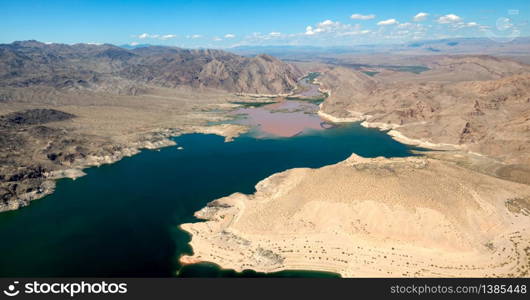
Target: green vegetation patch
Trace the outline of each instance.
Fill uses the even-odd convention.
[[[390,70],[401,72],[408,72],[416,74],[419,74],[425,71],[431,70],[430,69],[430,68],[423,66],[418,66],[381,66],[383,68]]]
[[[290,97],[286,97],[286,100],[290,100],[307,102],[313,104],[318,105],[320,104],[326,99],[327,95],[328,94],[325,94],[320,97],[312,98],[306,98]]]
[[[372,77],[381,72],[373,71],[362,71],[363,73],[367,75]]]
[[[271,104],[276,103],[277,102],[246,102],[234,101],[229,103],[234,104],[242,106],[246,108],[253,107],[260,107]]]
[[[321,73],[319,72],[311,72],[305,77],[303,78],[307,78],[308,82],[310,83],[314,83],[314,81],[317,77],[321,75]]]

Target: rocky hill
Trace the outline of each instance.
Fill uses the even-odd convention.
[[[530,165],[530,138],[529,134],[530,98],[530,67],[516,62],[485,56],[463,56],[459,57],[442,57],[430,62],[431,70],[420,74],[406,74],[395,72],[389,72],[372,77],[351,69],[340,67],[334,68],[324,74],[320,80],[323,87],[331,91],[331,95],[322,106],[323,112],[338,117],[349,118],[354,117],[366,121],[365,125],[393,130],[411,139],[426,141],[432,144],[449,144],[497,158],[506,163]]]
[[[102,90],[115,93],[134,94],[149,85],[165,87],[190,86],[194,88],[213,88],[230,92],[258,94],[280,94],[287,93],[295,87],[296,79],[302,74],[296,68],[268,55],[260,55],[250,58],[244,57],[218,50],[192,50],[161,46],[146,47],[129,50],[108,44],[102,45],[78,44],[73,45],[57,44],[46,44],[35,41],[23,41],[0,45],[0,87],[22,87],[40,86],[71,90]]]

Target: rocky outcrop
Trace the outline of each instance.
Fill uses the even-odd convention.
[[[55,109],[30,109],[10,113],[0,116],[0,211],[12,210],[28,205],[31,200],[37,199],[53,192],[55,185],[53,180],[65,177],[73,178],[78,177],[82,174],[81,169],[91,166],[114,162],[126,156],[130,156],[137,153],[139,148],[148,148],[152,149],[176,144],[165,137],[175,133],[153,135],[142,141],[129,145],[117,143],[109,139],[77,133],[69,129],[53,127],[44,124],[54,122],[58,125],[77,116]]]
[[[0,117],[0,126],[8,127],[43,124],[51,122],[67,120],[76,117],[73,115],[68,113],[53,109],[30,109],[25,111],[15,112],[11,113]],[[43,129],[47,127],[36,128],[36,130],[40,130],[38,134],[44,134],[45,129]]]
[[[494,157],[508,163],[525,164],[530,165],[530,138],[528,134],[530,110],[530,67],[522,64],[497,58],[478,56],[467,56],[463,57],[442,57],[435,63],[431,63],[432,70],[416,75],[405,75],[390,77],[369,77],[354,70],[340,67],[332,69],[321,76],[320,81],[324,88],[331,90],[330,96],[322,106],[323,113],[346,120],[352,117],[365,121],[366,126],[378,124],[380,128],[397,130],[402,135],[415,140],[421,140],[433,144],[450,144]],[[475,80],[472,75],[479,70]]]

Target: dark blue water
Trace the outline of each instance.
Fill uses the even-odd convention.
[[[223,138],[215,135],[189,134],[174,139],[184,150],[170,147],[157,151],[143,151],[139,154],[112,164],[86,170],[87,175],[76,180],[64,179],[59,181],[54,194],[33,202],[30,206],[19,210],[0,214],[0,276],[122,276],[127,277],[174,276],[179,272],[181,276],[260,276],[250,271],[243,274],[220,270],[210,265],[187,266],[181,270],[177,258],[184,253],[190,253],[189,236],[178,228],[179,224],[194,221],[193,213],[213,200],[236,192],[253,193],[255,184],[273,173],[296,167],[318,167],[335,163],[345,159],[353,152],[366,157],[384,156],[388,157],[409,156],[411,148],[397,142],[378,130],[364,128],[355,124],[319,131],[312,131],[292,138],[258,139],[246,134],[227,144]],[[277,276],[311,276],[302,272],[282,272]]]

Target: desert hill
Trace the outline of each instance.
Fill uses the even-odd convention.
[[[247,195],[237,193],[213,202],[195,214],[207,222],[185,224],[181,227],[192,234],[193,255],[180,258],[183,263],[209,261],[234,270],[250,269],[267,272],[296,269],[308,269],[336,272],[348,277],[505,277],[528,276],[530,248],[528,237],[530,187],[477,173],[444,161],[425,158],[363,158],[353,154],[349,159],[337,164],[316,169],[293,169],[273,175],[257,184],[255,194]]]
[[[374,76],[369,76],[359,71],[343,67],[333,67],[319,78],[323,88],[330,91],[330,96],[322,106],[322,111],[334,116],[348,118],[355,117],[364,121],[367,126],[392,129],[411,139],[423,140],[433,144],[448,144],[497,158],[507,163],[530,165],[530,141],[528,119],[530,111],[530,66],[512,61],[486,56],[466,56],[446,57],[442,56],[437,58],[422,58],[429,62],[430,70],[417,74],[388,71],[384,71]]]
[[[214,88],[230,92],[260,94],[278,94],[287,93],[295,87],[296,80],[301,74],[296,68],[268,55],[260,55],[249,58],[218,50],[193,50],[159,46],[145,47],[129,50],[111,45],[101,45],[79,44],[72,45],[58,44],[46,44],[35,41],[25,41],[0,45],[0,87],[21,87],[42,86],[63,89],[98,90],[104,87],[105,92],[117,92],[133,94],[147,85],[165,87],[190,86],[196,88]],[[120,90],[120,86],[127,87]]]

